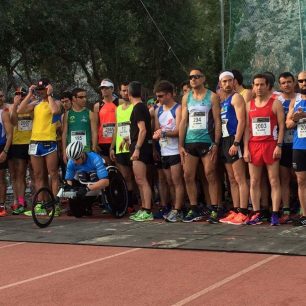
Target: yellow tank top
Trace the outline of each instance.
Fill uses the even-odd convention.
[[[16,145],[23,144],[29,144],[30,142],[32,130],[32,122],[33,124],[32,115],[30,114],[18,114],[17,119],[18,119],[17,126],[14,127],[12,144]]]
[[[43,100],[36,105],[34,109],[34,113],[32,133],[31,140],[34,141],[56,141],[56,131],[57,121],[59,120],[60,116],[61,115],[53,115],[51,112],[48,101]]]

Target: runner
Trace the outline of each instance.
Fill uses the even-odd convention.
[[[179,125],[181,118],[181,106],[173,99],[174,87],[169,81],[161,81],[156,86],[154,90],[155,94],[161,105],[155,110],[155,132],[152,139],[158,140],[161,148],[161,167],[166,177],[168,187],[170,190],[173,208],[170,213],[165,217],[166,221],[172,222],[183,221],[183,214],[182,209],[184,197],[183,174],[178,146]]]
[[[286,126],[290,129],[294,128],[293,145],[293,151],[292,164],[295,171],[297,177],[298,189],[298,195],[301,207],[301,217],[293,223],[296,226],[306,226],[306,165],[305,161],[306,157],[306,71],[301,71],[298,76],[298,83],[300,90],[301,95],[301,99],[295,99],[291,102],[286,122]]]
[[[257,97],[247,103],[247,119],[244,137],[244,155],[245,161],[249,163],[250,181],[250,194],[254,213],[248,224],[254,225],[262,223],[262,214],[260,211],[261,185],[261,178],[263,167],[266,166],[271,187],[272,209],[271,225],[279,225],[279,219],[278,215],[281,198],[281,192],[279,176],[279,160],[281,157],[281,150],[283,141],[284,129],[284,112],[281,102],[271,97],[269,93],[269,80],[267,76],[263,74],[258,74],[253,77],[253,89]]]
[[[141,99],[141,82],[134,81],[129,84],[129,98],[134,107],[131,116],[130,137],[131,141],[130,148],[130,153],[134,175],[135,175],[135,179],[139,189],[142,203],[142,207],[136,213],[129,218],[136,221],[148,221],[153,220],[153,215],[151,211],[151,207],[152,193],[150,185],[147,178],[147,166],[153,163],[151,120],[149,111]]]
[[[6,181],[6,170],[8,166],[7,161],[7,157],[8,153],[12,140],[13,130],[12,125],[10,119],[9,111],[5,103],[5,98],[4,91],[0,89],[0,217],[3,217],[7,215],[7,212],[5,204],[6,196],[6,190],[7,186]]]
[[[234,69],[230,71],[234,74],[234,90],[238,93],[243,97],[245,102],[247,102],[251,100],[252,96],[252,90],[245,88],[245,86],[243,84],[243,76],[239,70]]]
[[[243,146],[242,142],[245,125],[245,102],[242,96],[234,91],[234,75],[230,71],[225,71],[219,75],[219,81],[226,98],[221,104],[222,137],[221,140],[221,157],[225,164],[230,184],[231,192],[234,208],[225,218],[220,219],[220,222],[238,225],[243,224],[248,220],[248,210],[247,208],[249,196],[249,189],[246,178],[245,171],[245,164],[242,153]]]
[[[208,183],[209,187],[209,192],[212,204],[211,222],[218,223],[219,214],[218,205],[218,185],[216,173],[216,166],[218,147],[221,135],[220,106],[218,96],[204,87],[205,77],[201,68],[195,68],[190,71],[189,79],[192,90],[182,98],[182,118],[179,129],[179,147],[181,159],[184,170],[184,175],[188,197],[190,202],[190,209],[183,221],[188,222],[197,221],[203,218],[199,211],[197,200],[197,191],[195,179],[199,160],[201,160]]]

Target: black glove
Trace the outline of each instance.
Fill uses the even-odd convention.
[[[74,188],[70,185],[66,183],[65,183],[63,187],[63,190],[65,191],[69,191]]]
[[[89,188],[87,187],[80,187],[78,191],[76,193],[77,196],[80,197],[84,197],[89,190]]]

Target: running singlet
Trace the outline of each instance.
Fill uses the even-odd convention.
[[[158,119],[159,121],[160,127],[163,132],[175,130],[176,126],[176,110],[179,106],[179,104],[175,103],[171,109],[166,111],[164,110],[163,105],[160,106],[157,112]],[[178,137],[162,137],[159,141],[161,153],[162,156],[166,156],[177,155],[179,154],[178,145]]]
[[[98,143],[101,144],[111,144],[114,131],[115,127],[116,117],[115,111],[116,113],[116,106],[113,102],[109,102],[104,104],[101,108],[99,112],[99,121],[100,123],[98,133]]]
[[[304,118],[299,120],[295,129],[294,130],[293,145],[293,149],[302,150],[306,150],[306,118]],[[297,111],[301,110],[306,113],[306,100],[296,100],[294,106],[294,112],[299,112]]]
[[[87,152],[86,155],[86,159],[84,163],[80,165],[76,165],[74,161],[70,159],[67,164],[67,168],[65,178],[67,180],[73,180],[76,174],[80,172],[86,172],[86,173],[94,171],[96,172],[99,179],[107,178],[108,177],[108,173],[104,164],[103,160],[97,153],[93,152]]]
[[[33,120],[31,114],[18,114],[17,117],[17,126],[14,126],[12,144],[17,145],[25,144],[29,144],[30,142],[32,130],[32,126]]]
[[[129,138],[130,140],[130,119],[133,108],[133,105],[131,104],[125,109],[123,111],[123,105],[125,104],[122,104],[117,107],[116,113],[117,125],[116,146],[116,154],[125,153],[130,152],[124,146],[122,151],[118,151],[123,138]]]
[[[231,136],[236,134],[236,133],[238,122],[236,115],[235,109],[232,105],[232,97],[235,95],[231,95],[221,103],[220,102],[221,113],[222,133],[222,137],[226,137]]]
[[[0,145],[5,145],[6,143],[6,134],[5,129],[3,123],[2,115],[4,110],[2,109],[0,109]]]
[[[84,147],[84,151],[87,152],[91,150],[91,128],[89,112],[91,112],[86,108],[82,109],[84,110],[79,111],[75,111],[72,109],[69,110],[67,116],[67,144],[77,141],[81,141]]]
[[[194,100],[192,91],[189,92],[187,99],[187,106],[189,118],[188,126],[185,139],[185,143],[211,143],[212,141],[210,133],[212,133],[214,128],[213,121],[211,102],[211,96],[212,92],[207,89],[206,93],[202,100]]]
[[[277,117],[272,110],[273,103],[276,99],[270,98],[265,106],[261,107],[257,107],[255,104],[255,100],[250,100],[250,108],[248,116],[249,116],[250,142],[275,141],[277,140]]]
[[[35,105],[31,139],[33,141],[56,141],[56,133],[57,121],[60,120],[60,115],[52,115],[50,107],[48,101],[42,100]]]

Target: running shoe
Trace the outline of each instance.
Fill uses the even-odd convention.
[[[134,221],[141,222],[146,221],[150,221],[154,220],[154,218],[152,212],[150,212],[150,213],[145,210],[142,211],[142,212],[133,218]]]
[[[203,217],[203,216],[194,210],[190,209],[187,214],[183,219],[182,221],[186,223],[187,223],[195,221],[199,221],[204,218]]]
[[[3,206],[1,207],[0,208],[0,217],[4,217],[7,216],[7,212],[4,206]]]
[[[11,210],[14,211],[17,209],[18,209],[19,205],[16,203],[15,203],[11,205]]]
[[[276,226],[280,225],[279,218],[277,214],[278,213],[272,213],[271,218],[271,220],[270,225],[272,226]]]
[[[35,207],[35,214],[38,215],[44,216],[47,215],[47,211],[43,208],[42,207],[41,208],[42,204],[37,204]],[[28,216],[32,216],[32,211],[30,210],[27,211],[26,212],[25,210],[24,215]]]
[[[59,205],[57,205],[56,204],[55,209],[54,217],[59,217],[61,214],[61,209]],[[52,213],[52,210],[49,214],[50,217]]]
[[[134,220],[134,218],[141,214],[142,212],[141,208],[140,210],[139,210],[135,213],[130,216],[129,215],[129,219]]]
[[[283,214],[279,219],[279,223],[282,224],[287,224],[292,222],[292,218],[291,218],[290,214],[286,213],[286,215],[284,212]]]
[[[164,206],[162,207],[155,213],[154,214],[154,218],[157,219],[164,219],[162,218],[166,219],[167,216],[170,212],[171,210],[172,209],[167,206]]]
[[[171,223],[178,222],[179,222],[183,220],[183,216],[184,217],[182,212],[177,210],[171,210],[170,212],[165,219],[168,222],[173,222]]]
[[[293,221],[293,225],[296,226],[306,226],[306,216],[303,216],[298,219]]]
[[[243,214],[244,213],[239,212],[234,218],[235,219],[233,219],[228,222],[228,224],[236,225],[240,225],[245,224],[249,221],[249,217],[248,216]]]
[[[210,216],[207,221],[211,224],[218,224],[220,219],[223,218],[224,214],[224,212],[223,208],[218,208],[218,210],[216,211],[213,210],[210,215]]]
[[[24,213],[25,209],[23,205],[18,205],[20,206],[16,206],[18,207],[14,210],[12,212],[13,215],[18,215]]]
[[[252,216],[251,217],[249,221],[246,223],[249,225],[255,225],[262,224],[263,222],[263,218],[259,212],[257,213],[256,213]]]
[[[220,219],[219,222],[224,223],[230,223],[230,221],[232,221],[238,214],[234,211],[230,211],[226,217]]]

